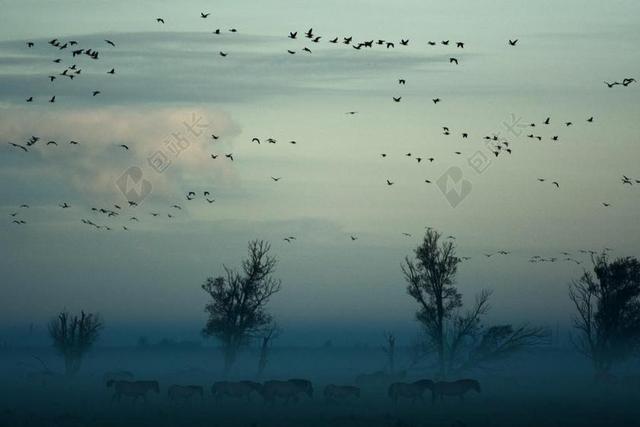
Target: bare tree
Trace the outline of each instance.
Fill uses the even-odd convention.
[[[260,349],[260,354],[258,364],[258,372],[257,374],[258,378],[262,377],[268,363],[271,345],[274,339],[275,339],[281,334],[281,330],[275,322],[273,322],[265,327],[263,331]]]
[[[65,363],[65,371],[68,376],[74,375],[80,368],[83,357],[91,348],[98,338],[100,333],[103,328],[103,324],[98,314],[85,313],[83,310],[80,315],[71,315],[66,311],[62,311],[58,316],[52,319],[49,324],[49,333],[53,341],[54,348],[63,356]]]
[[[453,241],[449,240],[440,243],[441,234],[433,229],[428,229],[422,242],[415,251],[415,261],[407,257],[402,267],[405,278],[408,283],[407,291],[420,305],[415,317],[424,329],[423,342],[414,345],[414,358],[430,352],[436,352],[439,375],[443,378],[452,372],[467,369],[478,366],[527,347],[541,343],[548,334],[544,328],[530,327],[526,325],[514,328],[510,324],[485,328],[482,323],[482,318],[489,310],[490,291],[483,290],[476,298],[472,308],[462,313],[462,296],[455,286],[455,278],[460,260],[456,255]]]
[[[619,258],[610,263],[606,253],[592,257],[593,273],[585,270],[581,277],[569,284],[569,295],[578,313],[574,318],[574,326],[578,332],[573,341],[578,350],[591,360],[597,375],[607,375],[614,364],[632,355],[640,346],[640,262],[634,257]]]
[[[394,334],[388,331],[385,335],[385,339],[386,343],[382,348],[387,356],[387,365],[389,373],[393,374],[395,370],[395,363],[396,345],[395,347],[396,338]]]
[[[260,333],[265,326],[271,323],[272,318],[266,311],[266,306],[271,296],[280,290],[281,281],[271,277],[277,263],[276,258],[269,255],[270,245],[266,242],[259,240],[249,241],[248,250],[248,258],[242,262],[242,271],[238,272],[223,265],[224,275],[214,278],[210,276],[202,286],[203,290],[210,296],[211,300],[204,308],[209,317],[202,332],[206,336],[211,336],[219,339],[223,346],[225,371],[229,370],[235,361],[239,350]]]

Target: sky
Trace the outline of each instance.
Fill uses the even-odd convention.
[[[457,283],[467,302],[482,289],[494,290],[488,322],[525,322],[569,328],[571,317],[566,285],[590,265],[588,257],[577,251],[610,248],[612,256],[636,256],[640,247],[640,185],[623,185],[622,175],[640,180],[640,104],[638,83],[608,88],[604,83],[639,76],[640,4],[632,1],[398,1],[296,1],[292,0],[199,2],[137,1],[0,1],[0,208],[1,334],[15,337],[34,323],[40,329],[60,309],[98,311],[106,321],[105,342],[133,342],[139,336],[197,339],[204,320],[203,280],[241,262],[249,239],[267,239],[279,261],[276,276],[282,279],[282,291],[271,300],[270,310],[283,328],[282,342],[299,344],[376,342],[389,329],[408,340],[416,333],[415,305],[406,292],[400,265],[420,241],[427,226],[454,236],[459,255],[471,257],[460,266]],[[395,48],[361,48],[327,42],[336,36],[361,41],[382,39],[395,42]],[[97,61],[47,44],[53,38],[101,52]],[[129,208],[122,188],[139,178],[141,184],[126,189],[142,192],[138,207]],[[495,156],[484,137],[495,135],[513,151]],[[114,204],[124,207],[114,220],[90,208],[116,209]],[[25,144],[32,135],[42,139],[26,152],[7,143]],[[74,64],[83,71],[72,80],[58,74]],[[529,263],[534,255],[559,258],[555,263]],[[317,44],[303,37],[309,28],[322,38]],[[109,231],[81,223],[82,218],[113,229]],[[189,190],[197,193],[196,200],[186,201]],[[565,261],[563,251],[582,263]],[[508,250],[510,255],[483,255]],[[204,191],[216,202],[205,202]],[[297,30],[297,40],[286,37]]]

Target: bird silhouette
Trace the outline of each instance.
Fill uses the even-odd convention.
[[[442,101],[441,100],[440,98],[435,98],[431,100],[434,102],[432,103],[436,104]]]
[[[396,102],[400,102],[402,98],[401,96],[399,97],[393,97],[393,100]]]
[[[56,98],[56,96],[53,96],[49,101],[50,103],[54,103]]]
[[[121,144],[118,146],[128,151],[129,149],[128,145],[124,144]]]
[[[277,182],[282,179],[281,177],[277,177],[277,178],[272,176],[271,179],[275,182]]]
[[[229,54],[222,51],[220,51],[219,54],[220,56],[225,57]]]
[[[388,186],[392,186],[394,183],[395,182],[391,182],[388,178],[386,181],[386,182]]]
[[[165,24],[165,22],[163,18],[156,18],[156,20],[158,23]]]
[[[234,161],[233,154],[225,154],[225,157],[231,160],[232,161]]]
[[[296,32],[290,32],[288,37],[292,39],[296,39],[298,33]]]
[[[111,70],[106,73],[108,74],[115,74],[115,70],[113,67]]]
[[[207,13],[201,12],[200,15],[200,17],[204,19],[205,18],[207,18],[210,14],[211,13]]]
[[[116,47],[116,45],[110,40],[106,40],[105,38],[105,42],[110,45],[114,47]]]
[[[513,40],[509,39],[509,45],[512,46],[516,46],[517,42],[518,44],[518,39]]]
[[[458,61],[457,58],[451,57],[450,59],[449,57],[449,62],[452,63],[456,63],[454,64],[458,65]]]
[[[22,145],[10,142],[8,144],[16,148],[18,148],[24,151],[24,152],[28,152],[28,148]]]

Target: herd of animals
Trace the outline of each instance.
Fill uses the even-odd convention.
[[[250,402],[254,396],[262,398],[265,404],[273,405],[279,402],[285,404],[298,402],[302,398],[313,399],[314,389],[312,382],[306,379],[271,380],[261,383],[253,381],[221,381],[213,383],[210,390],[214,399],[241,399]],[[462,400],[469,391],[481,392],[480,383],[474,379],[463,379],[452,381],[433,381],[429,379],[422,379],[412,382],[394,382],[388,385],[387,394],[393,403],[397,403],[401,400],[409,400],[413,403],[424,400],[424,395],[428,389],[431,393],[432,403],[447,397],[457,397]],[[148,393],[160,393],[160,383],[155,380],[135,380],[133,373],[126,371],[107,372],[103,377],[106,387],[113,390],[112,402],[121,402],[123,398],[129,399],[134,403],[139,400],[146,402]],[[329,384],[323,388],[323,398],[326,403],[349,402],[360,399],[362,388],[366,385],[389,376],[381,372],[371,374],[360,375],[355,379],[358,386]],[[205,390],[202,385],[183,385],[173,384],[167,388],[167,396],[170,401],[177,403],[186,403],[195,399],[204,400]]]

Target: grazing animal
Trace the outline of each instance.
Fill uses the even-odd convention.
[[[210,390],[215,399],[221,399],[225,397],[236,398],[246,398],[249,403],[252,392],[260,394],[262,389],[262,385],[258,383],[249,381],[232,382],[228,381],[215,382]]]
[[[366,374],[361,374],[355,377],[355,382],[358,386],[365,387],[386,387],[391,383],[400,381],[404,379],[406,375],[406,371],[402,371],[392,374],[388,374],[383,371],[377,371],[372,373]]]
[[[331,384],[326,386],[323,393],[326,403],[334,403],[340,401],[345,401],[353,399],[360,399],[360,388],[353,386],[340,386]]]
[[[405,383],[399,382],[391,384],[388,389],[388,395],[394,403],[397,403],[400,398],[409,398],[413,404],[417,400],[423,400],[423,395],[426,389],[431,389],[434,384],[432,380],[424,379],[411,383]]]
[[[103,383],[106,385],[110,381],[130,381],[134,379],[134,374],[128,371],[120,370],[122,371],[114,371],[106,372],[103,376]]]
[[[479,393],[481,392],[480,384],[477,380],[469,379],[463,379],[451,382],[439,381],[433,384],[431,388],[432,392],[432,399],[434,403],[439,397],[442,401],[445,396],[457,396],[462,400],[467,391],[474,390]]]
[[[203,387],[198,385],[188,385],[184,386],[180,385],[171,385],[168,390],[168,396],[171,401],[175,402],[181,400],[184,402],[190,401],[193,396],[199,396],[202,402],[204,396]]]
[[[287,381],[282,381],[274,380],[265,382],[262,388],[262,395],[265,403],[275,404],[276,398],[283,398],[286,404],[292,401],[297,402],[299,395],[305,394],[310,398],[312,398],[313,392],[312,384],[308,380],[298,379],[292,379]]]
[[[115,391],[113,396],[112,401],[121,401],[122,396],[133,397],[133,404],[141,397],[146,403],[147,399],[146,396],[149,391],[154,391],[159,394],[159,383],[156,381],[138,381],[116,380],[109,380],[106,385],[110,388],[113,387]]]

